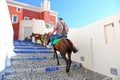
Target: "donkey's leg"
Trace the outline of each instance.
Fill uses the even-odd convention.
[[[37,39],[35,39],[35,44],[37,44]]]
[[[44,40],[42,39],[42,35],[40,39],[41,45],[45,47],[44,42]]]
[[[54,61],[56,56],[56,51],[54,51],[53,57]]]
[[[42,46],[44,46],[43,42],[44,41],[40,40]]]
[[[70,71],[71,63],[72,63],[71,58],[71,53],[72,52],[68,53],[68,67]]]
[[[57,65],[61,65],[59,63],[59,60],[57,52],[56,53]]]
[[[53,55],[55,59],[56,56],[57,61],[57,65],[61,65],[59,63],[58,55],[55,48],[54,46],[54,55]]]
[[[66,53],[62,52],[60,52],[61,56],[62,56],[66,63],[66,73],[69,73],[69,65],[68,67],[69,63],[68,65],[68,60],[66,56]]]
[[[57,55],[55,47],[53,46],[54,51],[53,58],[54,60],[56,57],[56,53]]]

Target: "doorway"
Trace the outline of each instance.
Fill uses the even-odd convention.
[[[24,30],[24,38],[31,35],[32,33],[32,27],[25,27]]]

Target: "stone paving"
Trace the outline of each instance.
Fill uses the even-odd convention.
[[[15,51],[17,55],[13,57],[12,56],[11,62],[11,66],[8,67],[5,72],[5,75],[2,80],[113,80],[110,77],[94,72],[83,67],[82,67],[80,63],[72,62],[71,68],[70,71],[70,75],[68,76],[69,75],[65,73],[65,63],[61,56],[59,54],[59,58],[60,64],[59,66],[56,65],[57,63],[56,59],[53,59],[53,50],[48,49],[37,44],[31,43],[30,42],[14,41]]]

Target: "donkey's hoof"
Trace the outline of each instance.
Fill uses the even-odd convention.
[[[61,64],[56,64],[59,66]]]
[[[67,75],[70,76],[70,72],[68,72]]]

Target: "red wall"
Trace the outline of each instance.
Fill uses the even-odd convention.
[[[41,12],[40,15],[40,19],[44,20],[46,24],[47,23],[53,22],[55,26],[56,22],[56,17],[55,16],[51,16],[50,13],[51,12],[45,11],[43,12]]]
[[[42,12],[40,14],[40,19],[44,20],[46,22],[44,23],[49,23],[50,21],[50,13],[46,11]]]
[[[12,6],[8,6],[11,19],[11,20],[13,27],[14,35],[14,39],[17,40],[19,36],[19,23],[22,19],[22,14],[23,10],[21,8],[21,12],[17,12],[17,8]],[[18,22],[17,23],[13,23],[12,20],[12,16],[14,15],[18,15]]]
[[[23,10],[23,19],[25,17],[29,17],[30,20],[34,19],[32,18],[39,19],[39,12],[32,11],[24,9]]]
[[[18,40],[19,36],[19,22],[17,23],[13,23],[12,26],[13,24],[14,36],[14,40]]]
[[[54,16],[50,16],[51,22],[55,23],[54,24],[55,26],[56,22],[56,17]]]
[[[51,16],[50,14],[51,13],[47,11],[41,12],[37,12],[29,10],[23,9],[22,8],[20,12],[17,12],[17,8],[13,6],[8,6],[11,19],[11,22],[12,20],[12,15],[17,15],[18,17],[18,22],[14,23],[12,22],[12,23],[14,32],[14,39],[17,40],[18,40],[19,36],[19,28],[20,20],[21,22],[24,18],[25,17],[29,17],[30,20],[34,19],[32,18],[44,20],[46,24],[47,23],[53,22],[55,26],[56,22],[56,17],[55,16]]]

